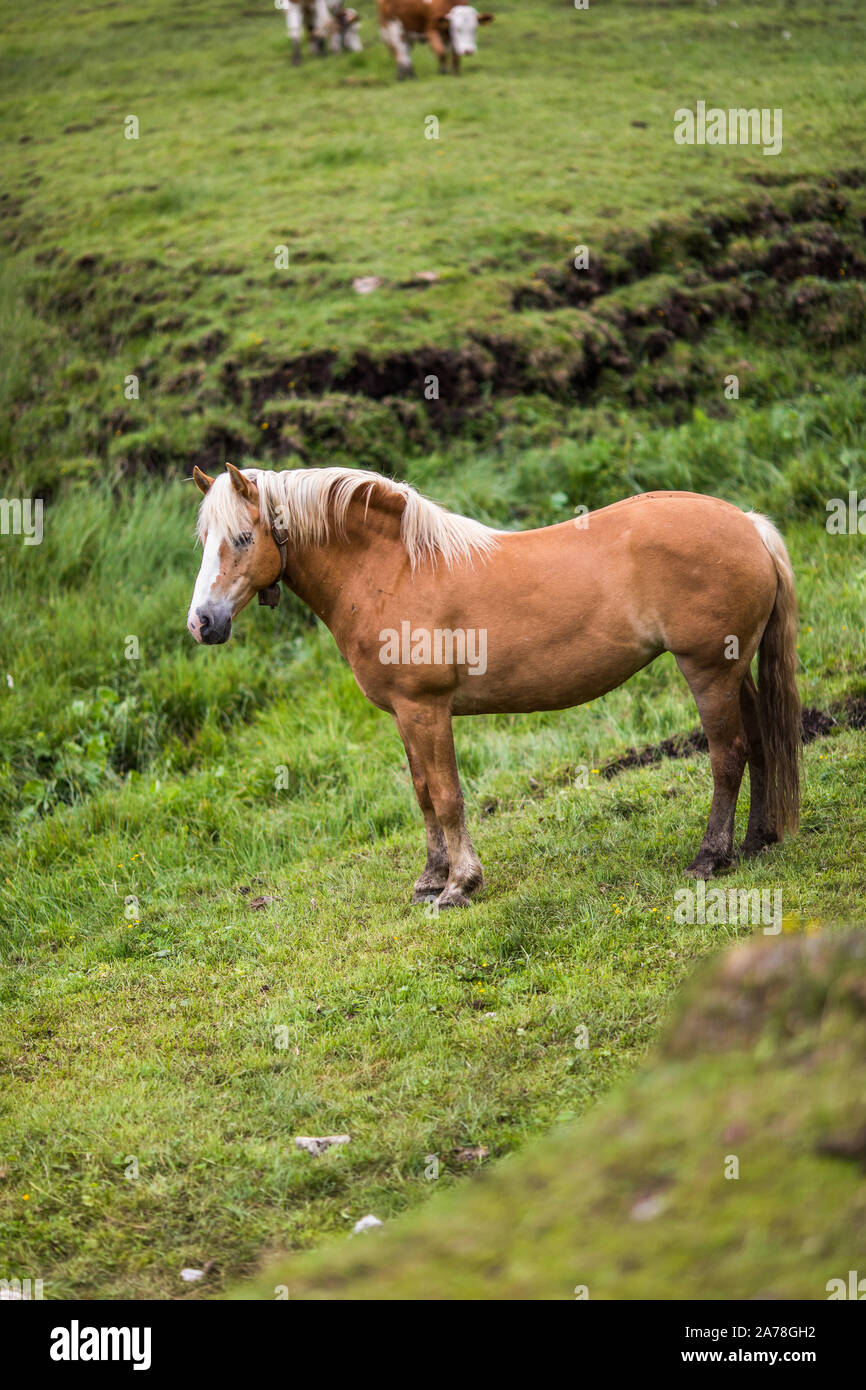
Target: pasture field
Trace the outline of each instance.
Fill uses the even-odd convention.
[[[352,1241],[336,1241],[310,1257],[275,1262],[251,1283],[231,1291],[234,1297],[311,1299],[500,1299],[809,1300],[837,1293],[861,1258],[866,1205],[859,1165],[863,1142],[847,1126],[862,1111],[864,934],[858,932],[750,943],[698,972],[651,1062],[582,1121],[561,1126],[496,1167],[485,1181],[433,1200],[407,1220]]]
[[[364,53],[290,69],[283,19],[267,4],[201,0],[179,7],[165,0],[69,9],[49,0],[37,27],[20,7],[4,4],[2,129],[7,149],[3,229],[10,249],[1,298],[17,350],[6,358],[4,447],[31,485],[92,476],[106,464],[123,474],[249,456],[365,459],[387,470],[457,434],[471,445],[501,443],[500,433],[568,449],[576,422],[554,408],[602,394],[630,405],[690,403],[708,375],[719,407],[721,365],[739,358],[730,329],[758,318],[763,331],[738,335],[752,404],[810,389],[819,367],[792,350],[791,335],[816,341],[843,369],[864,322],[862,285],[851,283],[851,261],[863,256],[863,67],[866,15],[846,1],[706,5],[616,0],[579,12],[570,4],[505,3],[460,81],[436,77],[429,53],[417,53],[418,82],[398,85],[369,10]],[[767,157],[759,146],[683,147],[673,142],[673,111],[702,97],[710,104],[782,107],[783,153]],[[593,248],[590,276],[565,276],[577,243]],[[429,371],[441,376],[440,402],[425,411],[422,384]],[[354,294],[352,278],[373,275],[385,282],[373,295]],[[139,400],[126,400],[122,383],[129,372],[141,379]],[[669,321],[677,338],[662,360],[654,356]],[[543,419],[521,402],[525,395],[545,397]],[[427,115],[439,121],[439,139],[425,139]],[[125,139],[127,116],[139,121],[139,139]],[[288,269],[274,266],[278,246],[289,249]]]
[[[264,3],[41,5],[39,19],[3,0],[0,429],[3,495],[45,498],[42,544],[0,533],[0,1274],[44,1278],[47,1297],[205,1297],[234,1287],[272,1255],[314,1247],[371,1211],[385,1221],[468,1178],[461,1151],[481,1146],[491,1168],[560,1121],[583,1116],[644,1058],[693,963],[750,928],[677,924],[672,904],[706,819],[711,777],[705,754],[605,774],[616,758],[691,730],[698,720],[686,686],[667,656],[594,705],[560,714],[456,721],[457,753],[487,890],[469,912],[434,917],[408,904],[424,840],[402,749],[391,722],[365,702],[327,633],[287,594],[278,610],[248,609],[227,649],[195,649],[184,628],[195,571],[193,466],[351,463],[406,478],[442,503],[504,528],[546,524],[643,488],[693,487],[772,514],[791,547],[802,611],[801,694],[810,711],[801,833],[724,882],[782,891],[784,934],[814,933],[819,923],[863,922],[866,755],[866,537],[827,533],[827,501],[866,487],[864,13],[852,2],[682,3],[500,4],[461,80],[436,77],[431,54],[416,51],[417,82],[398,85],[364,0],[364,52],[290,67],[283,18]],[[672,112],[701,98],[719,105],[783,108],[784,149],[677,147]],[[318,1160],[295,1150],[294,1135],[345,1133],[352,1142]],[[846,1201],[850,1174],[824,1168],[827,1204]],[[582,281],[569,268],[576,244],[588,245],[592,270]],[[577,1063],[573,1036],[583,1023],[595,1042]],[[182,1284],[180,1267],[208,1265],[202,1284]],[[352,291],[355,276],[383,280],[369,296]],[[423,398],[428,374],[440,377],[440,399]]]

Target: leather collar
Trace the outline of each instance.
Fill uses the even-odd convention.
[[[287,537],[271,533],[280,553],[281,567],[276,581],[258,592],[258,604],[274,608],[279,605],[280,597],[280,582],[284,577],[287,565]]]

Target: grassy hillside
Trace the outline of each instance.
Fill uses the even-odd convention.
[[[0,443],[29,482],[48,488],[64,477],[190,466],[248,453],[365,462],[394,471],[456,433],[486,443],[542,422],[541,443],[575,431],[575,414],[543,407],[539,422],[514,397],[551,395],[565,406],[598,390],[633,405],[688,404],[705,391],[719,406],[729,363],[741,361],[752,401],[807,391],[834,357],[844,373],[864,322],[863,271],[864,158],[862,49],[866,17],[846,0],[705,4],[613,0],[588,7],[504,0],[460,81],[435,77],[431,55],[418,52],[418,82],[398,85],[368,6],[365,52],[291,69],[283,20],[265,0],[241,10],[235,0],[154,1],[77,10],[46,0],[39,26],[15,5],[0,6],[7,40],[0,122],[8,152],[2,226],[9,249],[0,296],[20,350],[5,367],[6,440]],[[673,142],[674,111],[699,99],[729,107],[782,107],[783,152],[769,158],[756,146],[684,147]],[[821,366],[790,351],[796,331],[821,344]],[[372,274],[384,280],[379,291],[359,297],[351,281]],[[424,378],[440,376],[440,401],[424,402]],[[568,269],[580,243],[591,253],[587,272]],[[745,341],[731,332],[757,315],[764,321]],[[128,374],[139,377],[139,399],[123,396]],[[439,139],[425,139],[427,116],[438,119]],[[288,268],[275,268],[276,247],[288,248]],[[129,115],[138,119],[138,139],[125,139]]]
[[[810,715],[801,835],[727,881],[781,890],[786,935],[861,913],[864,761],[866,539],[826,533],[826,501],[863,487],[866,428],[862,372],[866,223],[861,12],[845,3],[595,4],[501,3],[461,81],[438,79],[429,54],[417,53],[418,82],[399,85],[364,8],[365,52],[291,68],[282,18],[265,3],[65,7],[48,0],[38,20],[4,2],[0,127],[7,153],[0,270],[0,460],[4,495],[46,499],[42,545],[0,536],[0,1273],[45,1278],[47,1296],[203,1297],[254,1271],[268,1251],[308,1248],[372,1210],[386,1220],[465,1178],[459,1150],[482,1145],[494,1164],[560,1119],[582,1114],[644,1055],[692,963],[748,928],[679,927],[672,898],[705,823],[711,778],[705,755],[604,775],[614,759],[692,729],[696,711],[667,657],[594,705],[562,714],[464,721],[455,730],[468,811],[489,887],[472,912],[439,921],[407,906],[423,840],[403,752],[390,721],[366,704],[326,633],[294,602],[244,613],[228,649],[195,649],[183,626],[195,572],[193,465],[350,463],[406,477],[443,503],[506,528],[544,524],[646,487],[695,487],[771,513],[789,538],[803,614],[801,690]],[[697,101],[784,107],[784,152],[675,146],[672,111]],[[351,1144],[319,1161],[295,1150],[294,1135],[351,1132]],[[598,1044],[575,1065],[574,1030],[585,1022]],[[182,1285],[179,1268],[212,1262],[204,1285]],[[590,246],[590,271],[570,270],[575,244]],[[360,297],[351,280],[372,273],[384,284]],[[423,138],[426,115],[438,115],[440,141]],[[126,115],[139,116],[139,140],[123,139]],[[424,1178],[429,1154],[442,1161],[437,1185]],[[423,399],[429,373],[440,379],[439,401]],[[274,269],[276,245],[289,246],[289,270]]]
[[[797,941],[750,943],[727,954],[690,989],[672,1030],[652,1063],[579,1122],[562,1127],[448,1197],[436,1197],[419,1213],[389,1228],[330,1245],[315,1257],[275,1263],[252,1285],[232,1291],[240,1297],[308,1299],[825,1299],[829,1283],[861,1265],[866,1216],[861,1167],[866,1145],[862,1088],[866,946],[862,933]]]

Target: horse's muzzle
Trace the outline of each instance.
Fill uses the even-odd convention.
[[[198,632],[193,631],[193,635],[204,644],[213,645],[225,643],[231,634],[232,620],[231,611],[227,604],[208,604],[196,610]]]

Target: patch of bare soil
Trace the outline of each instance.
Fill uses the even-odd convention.
[[[677,735],[653,745],[647,745],[639,749],[631,748],[624,754],[606,764],[600,771],[608,780],[630,768],[651,766],[667,758],[684,758],[708,751],[707,739],[702,729],[697,728],[686,734]],[[802,710],[802,736],[804,745],[827,735],[838,727],[860,729],[866,728],[866,698],[852,698],[833,712],[808,707]]]

